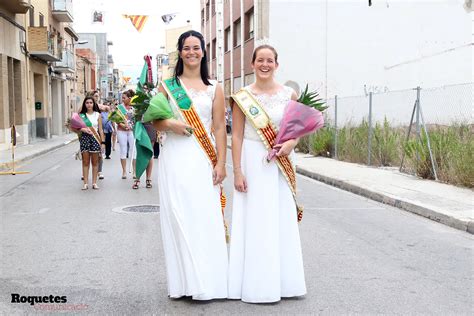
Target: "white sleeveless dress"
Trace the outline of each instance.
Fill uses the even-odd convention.
[[[241,162],[242,171],[247,180],[248,188],[247,193],[242,193],[234,190],[229,270],[229,298],[252,303],[265,303],[278,301],[283,297],[301,296],[306,294],[301,246],[297,220],[295,203],[288,185],[275,162],[267,163],[265,159],[267,151],[250,122],[246,119],[245,123]],[[284,109],[291,97],[293,89],[285,87],[274,95],[254,95],[277,127],[280,123]]]
[[[213,185],[212,174],[213,170],[206,155],[193,136],[189,137],[168,133],[158,160],[158,180],[160,200],[160,215],[168,282],[168,293],[171,298],[190,296],[197,300],[207,300],[217,298],[227,298],[228,253],[221,209],[219,187]],[[206,91],[187,90],[189,95],[209,135],[212,123],[212,105],[215,93],[216,82],[212,80]]]

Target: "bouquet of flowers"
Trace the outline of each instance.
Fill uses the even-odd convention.
[[[297,101],[291,100],[288,103],[285,109],[282,120],[280,123],[279,131],[276,137],[274,146],[269,152],[267,156],[267,161],[269,162],[274,159],[279,149],[283,143],[291,139],[295,139],[311,133],[323,127],[324,123],[324,119],[322,113],[329,106],[324,106],[324,102],[319,97],[318,92],[308,92],[308,85],[306,85],[305,89],[300,96]]]
[[[86,125],[78,113],[73,113],[71,118],[67,120],[67,126],[72,129],[80,130],[82,128],[87,127]]]
[[[160,92],[151,98],[149,105],[146,111],[143,116],[143,122],[149,122],[155,120],[163,120],[173,118],[184,120],[181,118],[176,118],[176,117],[167,98],[165,97],[163,93]],[[185,129],[191,134],[193,133],[194,129],[189,127]]]
[[[146,112],[150,104],[152,97],[153,99],[154,91],[146,88],[146,83],[144,87],[139,81],[137,88],[136,94],[132,98],[130,102],[134,110],[134,118],[135,122],[142,121],[144,113]]]
[[[163,93],[159,92],[154,96],[150,99],[148,107],[143,116],[143,122],[150,122],[154,120],[158,120],[174,118],[174,114],[169,103],[167,99]]]
[[[119,124],[121,123],[125,123],[127,118],[127,111],[125,107],[121,104],[120,103],[113,111],[109,113],[108,118],[109,121]]]

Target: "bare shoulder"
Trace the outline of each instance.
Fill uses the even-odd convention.
[[[168,95],[163,85],[163,82],[161,82],[158,88],[158,92],[164,93],[162,94],[166,97],[168,97]]]
[[[297,100],[298,98],[298,96],[296,92],[292,87],[284,85],[285,86],[282,86],[285,91],[287,91],[290,96],[291,99],[293,100]]]

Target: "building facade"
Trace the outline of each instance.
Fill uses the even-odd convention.
[[[279,82],[290,85],[298,91],[307,84],[312,89],[317,89],[323,97],[362,95],[369,92],[392,91],[420,86],[424,88],[472,82],[472,72],[474,68],[474,48],[472,44],[472,31],[474,27],[473,2],[469,0],[440,0],[432,2],[382,1],[348,1],[302,1],[256,0],[201,0],[201,31],[205,35],[211,76],[224,83],[225,96],[254,81],[250,64],[253,48],[261,44],[269,44],[275,47],[279,54],[279,68],[275,75]]]
[[[63,125],[75,106],[76,81],[74,55],[74,45],[78,38],[72,26],[73,19],[72,6],[72,0],[31,0],[27,1],[9,0],[0,2],[0,33],[3,37],[0,41],[0,65],[2,75],[0,81],[0,149],[6,149],[10,147],[11,139],[11,125],[15,125],[17,132],[17,144],[28,144],[38,139],[47,139],[54,135],[61,135],[68,132]]]
[[[11,126],[14,124],[17,128],[20,135],[17,140],[20,143],[28,142],[28,125],[30,120],[28,116],[26,104],[27,102],[27,89],[26,85],[27,69],[27,56],[25,44],[26,33],[25,22],[25,15],[29,9],[29,5],[28,1],[22,1],[12,0],[0,2],[0,92],[0,149],[7,149],[11,140]]]
[[[112,42],[107,40],[107,33],[79,33],[79,41],[78,48],[88,48],[96,53],[97,84],[97,88],[100,92],[102,101],[112,97],[113,93],[110,88],[113,86],[113,59],[109,52],[109,46],[113,46]],[[111,67],[108,66],[112,63]]]
[[[206,0],[201,2],[201,31],[205,38],[209,69],[211,78],[216,79],[223,85],[226,100],[228,100],[229,95],[254,81],[253,71],[251,67],[251,58],[257,38],[257,33],[254,26],[256,21],[256,14],[263,12],[257,11],[258,5],[258,1],[250,0]]]

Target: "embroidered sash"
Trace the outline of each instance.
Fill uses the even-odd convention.
[[[250,92],[245,89],[242,89],[230,97],[238,106],[250,122],[257,132],[266,149],[269,150],[273,148],[277,132],[275,126],[266,112]],[[276,158],[276,161],[278,166],[286,180],[292,193],[296,205],[298,222],[302,220],[303,211],[302,207],[297,204],[296,197],[296,173],[289,158],[281,156]]]
[[[170,98],[170,105],[175,107],[180,114],[181,118],[189,125],[194,128],[193,134],[196,140],[206,155],[213,169],[217,163],[217,153],[212,143],[211,139],[204,126],[191,100],[182,83],[179,86],[174,78],[170,78],[163,81],[163,86],[165,90]],[[226,197],[222,185],[221,187],[220,198],[222,213],[223,217],[226,204]],[[224,219],[224,223],[226,234],[226,241],[229,242],[228,226]]]

